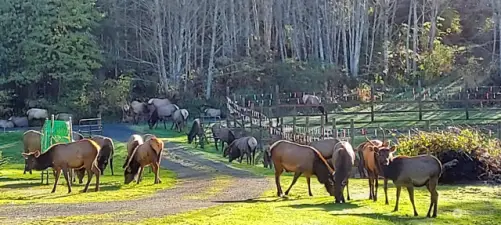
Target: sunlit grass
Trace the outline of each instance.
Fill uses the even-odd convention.
[[[378,203],[368,199],[368,183],[366,179],[350,179],[350,188],[352,200],[345,204],[333,204],[334,198],[328,195],[322,185],[312,178],[312,187],[313,197],[308,196],[305,178],[301,177],[292,189],[289,197],[285,199],[276,197],[276,187],[265,191],[261,198],[245,202],[229,203],[224,205],[161,218],[152,218],[141,222],[140,224],[269,224],[499,224],[501,220],[501,188],[497,186],[473,185],[439,186],[439,195],[438,218],[432,219],[426,217],[430,201],[429,192],[424,188],[415,188],[415,201],[419,216],[414,218],[406,189],[402,190],[398,212],[392,212],[395,204],[395,189],[390,180],[389,189],[389,205],[384,205],[384,193],[381,180],[380,182]],[[274,184],[273,170],[265,169],[262,165],[252,166],[242,163],[228,163],[226,159],[221,157],[221,152],[216,151],[212,143],[201,149],[186,143],[186,135],[168,130],[159,129],[148,131],[184,147],[188,152],[216,161],[223,162],[234,168],[248,170],[254,173],[264,175]],[[286,190],[292,181],[291,173],[282,175],[281,180],[282,189]]]
[[[136,213],[135,211],[123,211],[121,212],[112,213],[96,214],[88,214],[71,216],[63,217],[51,217],[38,220],[34,220],[27,222],[21,224],[26,225],[34,225],[41,224],[45,225],[54,224],[73,224],[81,222],[86,222],[90,221],[94,222],[110,224],[118,217],[121,216],[132,215]]]
[[[14,132],[12,133],[0,134],[0,148],[4,156],[8,158],[9,163],[0,169],[0,193],[0,204],[18,204],[41,203],[67,203],[100,202],[135,199],[148,196],[158,191],[172,187],[175,182],[175,174],[166,170],[161,170],[160,175],[162,183],[154,185],[154,174],[149,172],[149,169],[145,169],[144,177],[140,184],[132,183],[128,185],[124,185],[123,169],[122,168],[126,154],[125,143],[115,142],[114,166],[114,175],[112,176],[108,166],[100,180],[100,192],[94,192],[96,177],[94,176],[90,184],[88,193],[81,193],[87,180],[87,176],[84,177],[83,184],[78,184],[78,180],[72,185],[72,193],[68,194],[65,179],[61,176],[57,188],[56,193],[50,193],[52,189],[54,181],[51,168],[49,171],[50,176],[49,185],[41,184],[40,177],[41,171],[33,171],[33,174],[23,174],[24,161],[21,155],[22,149],[22,144],[19,140],[21,139],[22,133]],[[1,146],[9,146],[5,148]]]

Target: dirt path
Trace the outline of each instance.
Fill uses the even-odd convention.
[[[162,167],[175,172],[178,176],[178,182],[174,188],[161,191],[150,197],[137,200],[96,203],[68,204],[42,204],[20,205],[8,205],[0,206],[0,224],[14,224],[58,216],[67,216],[91,214],[118,213],[126,211],[135,211],[135,213],[127,214],[118,216],[111,221],[116,222],[130,222],[153,217],[160,217],[218,205],[225,201],[242,201],[259,197],[262,191],[271,187],[269,180],[263,177],[258,177],[246,171],[231,168],[224,164],[208,160],[193,154],[171,143],[167,143],[164,160],[162,158]],[[231,176],[231,183],[214,196],[207,199],[188,199],[187,197],[205,194],[208,188],[212,186],[214,177],[220,175]],[[97,223],[89,221],[90,225]]]

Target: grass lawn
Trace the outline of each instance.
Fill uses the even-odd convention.
[[[501,188],[497,186],[471,185],[439,186],[439,197],[438,218],[434,219],[425,218],[430,201],[429,194],[426,188],[416,188],[415,195],[415,201],[419,216],[414,218],[407,191],[402,190],[398,212],[392,212],[395,202],[395,190],[390,180],[389,195],[390,205],[384,205],[384,194],[381,180],[378,197],[378,202],[368,201],[368,182],[364,179],[350,179],[350,188],[352,200],[345,204],[333,204],[333,197],[328,195],[322,185],[317,182],[316,177],[312,179],[313,197],[308,197],[306,183],[304,178],[300,178],[292,190],[289,198],[284,199],[276,197],[276,190],[273,184],[273,189],[268,190],[258,199],[243,202],[229,203],[224,205],[162,218],[152,218],[141,222],[141,224],[277,224],[497,224],[501,223]],[[160,129],[150,131],[143,127],[135,127],[135,129],[152,133],[183,146],[188,150],[210,159],[227,163],[227,159],[223,159],[220,152],[215,151],[212,144],[206,146],[205,150],[194,149],[192,145],[186,144],[186,135]],[[258,174],[266,175],[270,180],[274,184],[273,172],[259,165],[255,167],[237,163],[231,163],[233,167],[250,170]],[[293,178],[288,173],[281,177],[282,187],[285,191]]]
[[[22,132],[0,133],[0,150],[5,158],[8,158],[8,164],[0,168],[0,200],[0,204],[18,204],[41,203],[75,203],[112,201],[134,199],[147,196],[155,193],[156,191],[172,187],[175,182],[175,174],[166,170],[161,170],[160,176],[162,180],[161,184],[153,185],[154,177],[153,173],[149,173],[148,169],[145,170],[143,181],[138,185],[134,182],[128,185],[124,185],[123,169],[122,168],[126,154],[125,143],[115,142],[114,165],[114,176],[112,176],[108,166],[100,180],[100,192],[94,192],[95,182],[95,175],[90,184],[88,193],[81,193],[87,180],[86,175],[84,178],[84,184],[78,184],[78,181],[73,184],[72,189],[72,193],[67,194],[66,182],[63,176],[60,177],[59,184],[55,193],[50,193],[52,189],[54,180],[51,171],[50,174],[49,185],[41,184],[40,179],[40,172],[33,170],[32,176],[28,173],[23,175],[24,161],[21,155],[22,149]]]

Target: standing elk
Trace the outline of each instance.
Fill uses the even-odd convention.
[[[97,143],[89,139],[84,139],[79,141],[65,144],[56,144],[51,146],[46,152],[42,153],[39,151],[28,153],[22,153],[27,161],[28,169],[43,170],[52,167],[55,172],[55,179],[54,186],[51,193],[55,193],[62,169],[62,171],[68,187],[68,193],[71,193],[71,183],[69,178],[71,169],[78,169],[85,168],[88,175],[88,179],[83,192],[87,192],[93,174],[96,175],[96,185],[95,192],[99,191],[100,170],[97,166],[97,159],[100,147]]]
[[[406,187],[408,191],[410,200],[414,211],[414,216],[418,216],[414,201],[414,187],[419,187],[426,186],[431,196],[429,209],[427,215],[429,218],[433,207],[433,213],[431,217],[437,217],[438,197],[437,187],[438,185],[438,181],[444,169],[452,167],[456,165],[458,161],[457,158],[443,165],[435,156],[429,155],[420,155],[411,157],[403,156],[394,157],[393,154],[396,150],[396,145],[389,148],[386,146],[376,147],[377,149],[374,153],[379,168],[380,166],[384,179],[385,177],[384,187],[386,202],[388,205],[387,188],[387,180],[391,179],[396,187],[396,202],[394,211],[398,211],[398,207],[401,189],[402,187]]]

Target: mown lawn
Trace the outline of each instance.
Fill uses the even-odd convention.
[[[333,204],[333,197],[328,196],[323,186],[318,183],[315,178],[312,179],[313,197],[308,197],[306,183],[304,178],[300,178],[292,190],[289,198],[277,198],[274,183],[273,172],[259,165],[255,167],[233,162],[231,166],[252,171],[255,173],[267,176],[273,184],[272,189],[266,190],[261,198],[242,202],[229,203],[224,205],[162,218],[152,218],[141,222],[140,224],[497,224],[501,223],[501,190],[500,186],[470,185],[439,186],[439,197],[438,218],[431,219],[426,217],[430,201],[428,191],[424,188],[416,188],[415,201],[419,216],[414,218],[407,191],[403,190],[401,194],[399,212],[392,212],[395,204],[395,190],[393,184],[389,184],[389,205],[384,205],[384,194],[381,180],[379,191],[379,198],[378,203],[368,199],[368,182],[364,179],[350,179],[350,187],[352,200],[345,204]],[[147,132],[153,133],[168,140],[184,146],[187,150],[211,159],[228,163],[227,159],[223,159],[220,152],[215,151],[212,144],[206,146],[205,150],[197,149],[186,143],[186,135],[159,129]],[[282,187],[285,191],[293,178],[289,174],[281,177]],[[145,127],[134,127],[138,130],[143,130]]]
[[[120,142],[114,142],[115,146],[114,165],[114,176],[112,176],[108,166],[100,180],[100,192],[94,192],[96,178],[94,176],[90,184],[88,193],[81,193],[88,178],[85,175],[83,184],[78,184],[78,180],[72,185],[72,193],[68,194],[66,182],[61,174],[56,193],[50,193],[52,189],[54,182],[51,169],[49,169],[50,178],[49,185],[41,184],[40,177],[41,171],[33,171],[33,174],[23,174],[24,161],[21,155],[22,149],[22,132],[0,133],[0,149],[4,157],[8,159],[8,164],[1,167],[0,172],[0,204],[18,204],[41,203],[75,203],[112,201],[134,199],[147,196],[155,193],[156,191],[172,187],[175,182],[175,174],[166,170],[161,170],[160,176],[162,180],[161,184],[153,185],[154,177],[153,173],[149,173],[149,169],[145,170],[143,181],[138,185],[134,183],[125,186],[122,166],[124,162],[126,154],[125,144]]]

